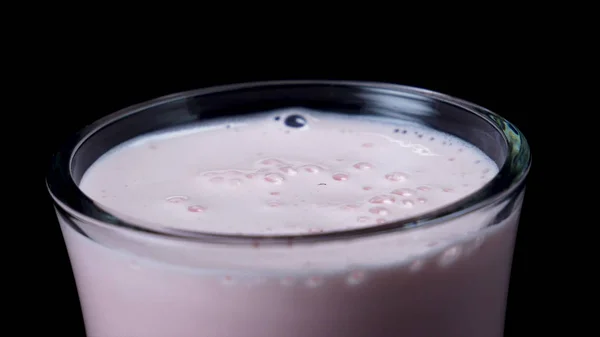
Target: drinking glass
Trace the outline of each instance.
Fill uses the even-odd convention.
[[[46,181],[67,247],[80,298],[87,334],[91,337],[389,337],[502,337],[514,242],[531,158],[529,146],[519,130],[502,117],[480,106],[436,92],[394,84],[338,81],[281,81],[237,84],[189,91],[160,98],[126,108],[101,119],[78,132],[55,153]],[[357,116],[401,126],[416,123],[456,136],[477,147],[490,157],[501,170],[492,180],[474,193],[443,207],[419,216],[366,228],[294,235],[232,235],[178,230],[167,225],[152,226],[130,214],[115,214],[84,194],[78,187],[83,174],[98,158],[114,147],[135,137],[161,130],[219,121],[282,108],[305,108],[327,113]],[[422,253],[408,256],[394,251],[421,233],[435,238]],[[378,250],[383,259],[352,264],[336,257]],[[445,238],[445,229],[466,224],[480,224],[481,229]],[[303,268],[282,268],[282,261],[296,261],[309,256],[314,265]]]

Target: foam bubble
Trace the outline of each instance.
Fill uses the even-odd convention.
[[[324,284],[324,280],[322,277],[318,276],[315,276],[308,278],[305,283],[308,288],[315,288],[319,287]]]
[[[284,178],[282,175],[275,173],[269,173],[264,176],[264,180],[267,182],[275,184],[281,184],[284,182]]]
[[[180,195],[176,195],[174,196],[170,196],[165,199],[167,202],[172,203],[181,203],[186,201],[190,199],[189,198],[188,196]]]
[[[369,163],[365,162],[360,162],[355,164],[354,163],[353,167],[359,170],[368,170],[374,167],[373,166]]]
[[[282,202],[277,200],[272,200],[274,201],[268,201],[267,204],[269,206],[275,208],[282,206],[283,204]]]
[[[400,172],[392,172],[387,174],[386,173],[385,177],[387,180],[397,182],[402,182],[407,180],[408,179],[408,175],[406,173]]]
[[[205,211],[205,208],[203,206],[197,205],[192,205],[187,208],[189,212],[197,213],[201,213]]]
[[[382,207],[373,207],[369,209],[369,212],[375,214],[379,215],[384,216],[389,214],[389,212],[386,208]]]
[[[239,179],[230,179],[229,181],[229,185],[235,187],[237,187],[241,185],[242,183],[243,182]]]
[[[270,166],[281,165],[284,163],[280,160],[272,158],[268,158],[270,159],[265,159],[261,161],[261,164]]]
[[[366,277],[365,271],[357,270],[355,271],[350,272],[346,279],[347,284],[351,286],[355,286],[360,284],[364,282]]]
[[[375,204],[392,204],[395,202],[395,198],[393,196],[389,195],[379,195],[370,199],[369,202]]]
[[[411,196],[415,194],[416,193],[414,190],[407,188],[402,188],[400,189],[396,189],[391,192],[393,194],[395,194],[401,196]]]
[[[414,206],[414,202],[411,200],[403,200],[402,203],[403,206],[408,207],[412,207]]]
[[[349,179],[349,175],[347,174],[341,173],[337,173],[333,175],[332,178],[337,181],[345,181]]]

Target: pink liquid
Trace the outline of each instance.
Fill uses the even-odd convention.
[[[435,226],[348,241],[277,246],[197,244],[124,231],[118,232],[80,224],[93,241],[62,223],[79,290],[88,335],[92,337],[141,336],[289,337],[422,336],[499,337],[503,330],[505,302],[518,212],[497,226],[485,228],[504,205],[496,205]],[[80,185],[85,194],[119,216],[154,228],[247,235],[316,234],[372,226],[425,213],[455,201],[479,189],[497,173],[498,167],[478,149],[446,134],[416,126],[394,126],[353,119],[334,119],[317,113],[297,110],[276,112],[249,120],[153,135],[124,144],[101,158],[86,173]],[[292,112],[306,117],[287,127],[284,122]]]

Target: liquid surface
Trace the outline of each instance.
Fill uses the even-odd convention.
[[[497,165],[478,149],[452,136],[416,125],[397,125],[354,118],[346,118],[299,109],[272,112],[249,119],[160,133],[132,140],[114,149],[95,162],[85,174],[79,186],[85,193],[110,211],[157,225],[180,229],[213,233],[267,235],[318,233],[373,226],[426,213],[458,200],[475,191],[491,180],[498,171]],[[458,225],[457,230],[466,230]]]
[[[512,251],[522,197],[513,202],[505,200],[433,225],[350,239],[306,243],[290,240],[282,245],[268,245],[259,240],[237,245],[179,240],[140,231],[111,230],[57,213],[69,252],[89,336],[198,337],[399,337],[502,337]],[[181,130],[168,130],[123,144],[99,159],[84,175],[80,188],[105,208],[131,221],[141,221],[145,224],[204,232],[279,235],[308,234],[371,226],[428,212],[459,199],[483,186],[499,171],[496,165],[477,149],[453,137],[414,125],[398,125],[297,109],[262,114],[246,120],[233,120]]]

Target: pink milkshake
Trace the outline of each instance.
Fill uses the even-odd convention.
[[[111,225],[90,215],[67,216],[59,210],[58,215],[70,255],[89,337],[385,337],[390,336],[431,337],[502,337],[513,246],[523,192],[469,209],[438,216],[430,216],[456,205],[489,186],[500,171],[498,164],[478,147],[450,134],[417,123],[344,115],[303,108],[287,108],[150,132],[127,140],[95,159],[82,175],[78,187],[100,211],[135,227]],[[393,225],[406,222],[402,228]]]

